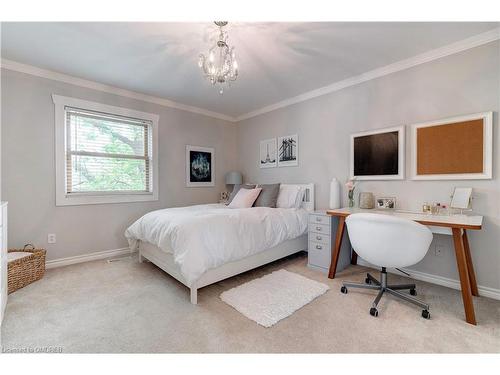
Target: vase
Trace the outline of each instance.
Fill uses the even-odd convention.
[[[354,190],[350,190],[348,193],[349,203],[349,207],[354,207]]]
[[[359,208],[364,209],[373,209],[374,207],[374,197],[372,193],[370,192],[361,192],[359,195]]]
[[[340,208],[340,188],[339,183],[336,178],[333,178],[330,184],[330,197],[329,208],[332,209],[336,209]]]

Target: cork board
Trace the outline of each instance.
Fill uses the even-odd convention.
[[[484,141],[484,128],[483,124],[484,118],[472,120],[417,128],[416,156],[417,158],[417,175],[437,175],[456,174],[483,173]]]

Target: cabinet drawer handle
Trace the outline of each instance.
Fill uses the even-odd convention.
[[[321,250],[322,248],[322,246],[318,245],[316,245],[316,249]]]
[[[316,221],[321,222],[322,220],[322,218],[318,217],[316,217]]]
[[[316,236],[317,241],[318,240],[322,240],[322,237],[320,236]]]
[[[322,229],[322,228],[318,226],[317,225],[316,230],[321,231]]]

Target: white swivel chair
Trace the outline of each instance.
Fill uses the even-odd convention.
[[[346,219],[346,224],[353,249],[364,259],[374,265],[382,267],[380,281],[376,280],[372,275],[368,274],[364,284],[360,283],[343,282],[341,292],[346,294],[349,288],[358,288],[378,290],[379,292],[370,310],[372,316],[378,316],[377,306],[382,296],[385,292],[423,308],[422,315],[425,319],[430,319],[429,306],[412,296],[416,295],[416,289],[415,284],[394,285],[388,285],[386,267],[396,268],[410,266],[419,262],[427,253],[433,237],[431,231],[425,226],[413,221],[383,214],[366,213],[350,214]],[[411,296],[405,294],[398,291],[409,289]]]

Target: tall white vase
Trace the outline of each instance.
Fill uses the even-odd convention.
[[[330,184],[330,193],[329,208],[331,209],[335,209],[340,208],[340,186],[338,180],[335,178],[333,178]]]

